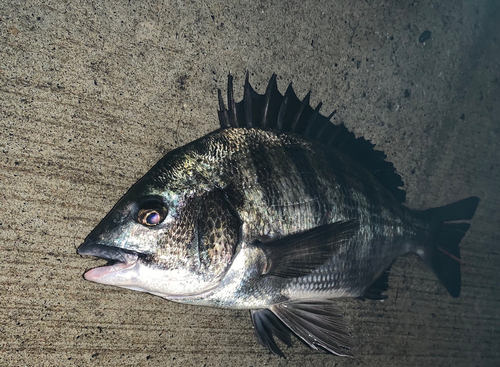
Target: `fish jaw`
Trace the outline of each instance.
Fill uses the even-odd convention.
[[[116,276],[128,271],[132,270],[138,263],[134,261],[129,263],[118,263],[114,265],[100,267],[88,270],[84,275],[84,278],[87,280],[102,284],[114,285],[115,283]]]
[[[78,254],[83,255],[100,257],[109,261],[108,265],[91,269],[84,273],[84,279],[101,284],[121,286],[122,287],[130,286],[137,283],[137,279],[139,263],[139,253],[109,246],[90,242],[86,242],[77,249]]]

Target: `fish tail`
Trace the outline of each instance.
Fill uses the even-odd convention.
[[[429,209],[422,212],[430,219],[432,226],[432,234],[430,245],[426,247],[421,256],[426,263],[430,266],[442,284],[453,297],[458,297],[461,289],[461,280],[460,267],[461,263],[460,256],[459,244],[469,228],[471,224],[462,222],[456,223],[448,223],[454,221],[471,220],[475,212],[480,199],[476,197],[470,197],[445,206]]]

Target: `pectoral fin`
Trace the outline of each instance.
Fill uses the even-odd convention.
[[[343,356],[352,356],[351,350],[353,346],[352,338],[349,333],[344,319],[331,301],[325,300],[301,300],[281,303],[273,305],[269,308],[293,333],[313,349],[317,350],[320,347],[336,355]]]
[[[344,244],[356,234],[359,228],[359,222],[356,220],[339,222],[323,225],[309,230],[264,243],[254,244],[258,247],[261,248],[265,256],[265,263],[263,275],[272,275],[282,277],[297,277],[305,275],[311,272],[332,258],[333,254],[339,250],[342,244]]]

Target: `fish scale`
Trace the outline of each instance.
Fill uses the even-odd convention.
[[[264,95],[255,93],[246,76],[243,101],[235,103],[231,76],[228,77],[228,106],[227,110],[219,90],[219,129],[166,155],[126,193],[77,250],[79,254],[96,256],[109,260],[108,265],[85,272],[85,280],[151,293],[176,302],[205,306],[250,310],[250,316],[260,343],[278,356],[284,356],[273,337],[290,346],[292,333],[314,349],[322,348],[338,356],[351,356],[353,343],[346,324],[334,302],[336,298],[384,299],[388,284],[388,269],[396,257],[412,252],[419,254],[454,298],[459,296],[461,285],[459,244],[466,233],[477,206],[480,199],[472,197],[441,207],[419,211],[404,207],[403,182],[386,156],[365,139],[355,137],[343,124],[335,125],[319,112],[321,104],[314,109],[309,105],[309,93],[301,102],[290,85],[283,96],[277,88],[276,75],[272,76]]]

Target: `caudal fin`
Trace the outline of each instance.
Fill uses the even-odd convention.
[[[471,220],[479,202],[479,198],[475,197],[470,197],[442,207],[425,210],[424,213],[431,221],[433,228],[433,234],[430,245],[425,250],[422,258],[432,269],[451,296],[458,297],[461,289],[460,258],[459,243],[465,235],[470,226],[470,223],[447,223],[453,221]]]

